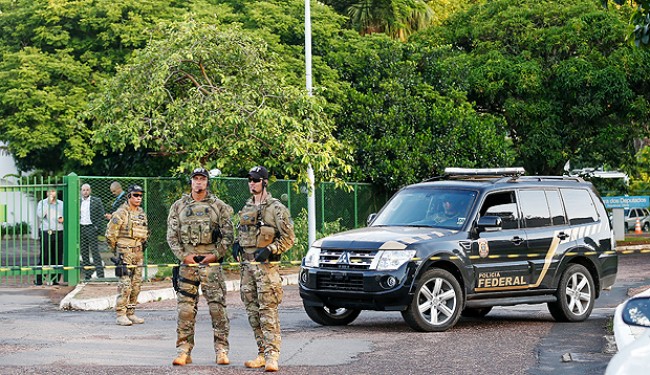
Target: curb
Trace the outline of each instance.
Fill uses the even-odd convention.
[[[103,297],[84,299],[76,299],[75,296],[84,288],[86,284],[80,284],[60,301],[59,308],[62,310],[75,310],[94,311],[109,310],[115,308],[117,293]],[[138,303],[144,303],[156,301],[168,300],[176,298],[176,292],[171,288],[166,288],[162,289],[141,291],[138,297]],[[298,285],[298,274],[282,275],[282,285]],[[240,280],[226,280],[226,289],[228,292],[239,291],[240,287]]]

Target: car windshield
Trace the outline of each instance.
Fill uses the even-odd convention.
[[[372,226],[415,226],[438,227],[459,230],[467,220],[470,211],[477,197],[477,191],[443,189],[428,187],[402,189],[384,207],[372,223]]]

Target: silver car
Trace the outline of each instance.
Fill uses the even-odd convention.
[[[650,229],[650,211],[646,208],[634,208],[624,210],[625,224],[624,223],[626,232],[631,230],[635,230],[636,223],[637,219],[639,219],[641,227],[644,232],[648,232]]]

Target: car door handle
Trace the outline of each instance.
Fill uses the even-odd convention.
[[[560,232],[557,236],[559,239],[564,240],[568,238],[569,236],[568,234],[564,232]]]
[[[519,245],[524,242],[524,239],[518,236],[516,236],[512,238],[511,241],[512,242],[516,245]]]

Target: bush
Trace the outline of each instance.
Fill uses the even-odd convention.
[[[31,228],[29,224],[25,222],[17,223],[12,224],[8,223],[2,223],[0,226],[0,233],[3,237],[12,235],[14,236],[27,235],[31,233]]]

